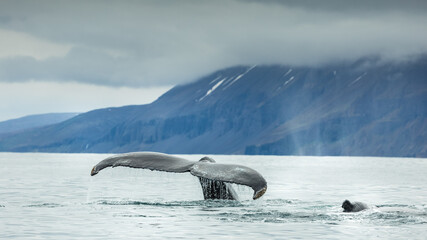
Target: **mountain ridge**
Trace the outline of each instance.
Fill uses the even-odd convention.
[[[80,113],[47,113],[45,114],[38,114],[30,115],[18,118],[2,121],[0,123],[0,134],[9,134],[11,133],[45,126],[61,122],[74,117]]]
[[[385,63],[375,59],[365,59],[352,63],[335,64],[319,67],[293,67],[280,65],[238,66],[220,70],[187,84],[174,87],[151,104],[100,109],[81,114],[64,122],[0,139],[0,151],[96,152],[158,151],[167,153],[206,154],[249,154],[390,156],[427,157],[427,92],[427,57],[423,56],[415,61],[400,63]]]

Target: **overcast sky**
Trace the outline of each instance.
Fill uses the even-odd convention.
[[[148,103],[173,86],[191,81],[218,69],[235,65],[271,64],[304,65],[315,65],[337,61],[352,60],[368,55],[377,55],[387,60],[400,60],[427,52],[427,0],[374,0],[366,1],[324,0],[292,0],[288,1],[270,0],[259,1],[253,0],[205,0],[102,1],[44,1],[0,0],[0,121],[29,114],[51,112],[81,112],[101,107]]]

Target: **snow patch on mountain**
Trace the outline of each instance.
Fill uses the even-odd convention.
[[[283,76],[284,77],[291,73],[293,70],[291,67]]]
[[[255,65],[251,67],[243,73],[239,75],[233,80],[227,84],[224,88],[224,90],[231,86],[232,85],[237,81],[240,79],[249,72],[257,66]]]
[[[227,78],[225,78],[223,79],[217,83],[210,89],[209,89],[203,97],[198,100],[199,102],[201,101],[208,96],[218,88]]]
[[[290,80],[287,80],[284,84],[284,86],[288,84],[293,80],[296,78],[293,76],[292,76],[288,79]]]
[[[212,84],[221,78],[221,75],[217,77],[208,84],[210,85]]]
[[[354,80],[354,81],[349,84],[349,86],[353,85],[354,84],[363,78],[367,73],[366,72],[360,76]]]

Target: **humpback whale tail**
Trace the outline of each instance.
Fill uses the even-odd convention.
[[[253,200],[260,198],[267,191],[267,184],[264,178],[256,171],[246,166],[230,164],[218,164],[211,158],[205,157],[196,162],[173,156],[161,153],[149,152],[135,152],[115,155],[103,160],[92,168],[91,175],[93,176],[103,169],[109,167],[115,167],[120,166],[178,173],[190,172],[194,176],[198,177],[203,191],[204,199],[226,199],[237,200],[237,195],[229,183],[232,183],[249,186],[254,190]]]

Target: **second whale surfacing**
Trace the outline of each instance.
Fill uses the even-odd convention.
[[[238,198],[230,183],[234,183],[251,187],[254,191],[253,200],[260,198],[267,191],[267,185],[266,181],[260,173],[246,166],[231,164],[220,164],[215,162],[212,158],[204,157],[198,161],[192,161],[182,158],[166,154],[154,152],[135,152],[133,153],[128,153],[115,155],[103,160],[93,167],[91,172],[91,176],[95,175],[104,168],[121,166],[126,167],[146,169],[160,171],[179,173],[189,172],[193,175],[199,178],[205,200],[210,199],[220,199],[237,200]]]
[[[348,200],[345,200],[342,204],[343,211],[346,212],[357,212],[368,209],[368,207],[365,203],[359,202],[353,202],[353,203]]]

